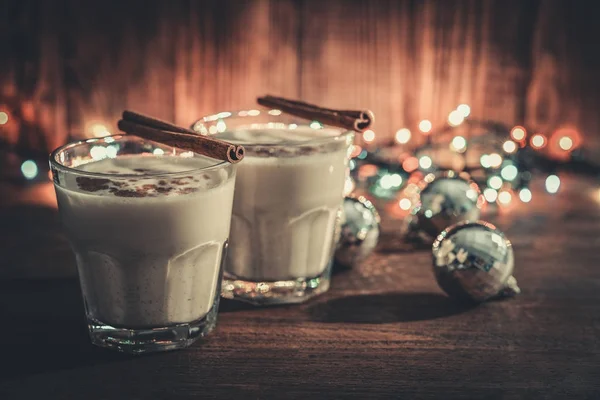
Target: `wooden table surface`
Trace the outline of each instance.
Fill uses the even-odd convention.
[[[516,257],[516,277],[524,293],[517,298],[469,307],[453,302],[438,288],[432,276],[430,254],[427,249],[408,251],[396,235],[400,222],[387,219],[378,252],[356,269],[336,272],[330,292],[303,305],[260,308],[223,300],[217,330],[208,338],[185,350],[145,356],[124,356],[89,345],[77,283],[73,278],[49,279],[0,279],[0,399],[53,398],[75,399],[242,398],[483,398],[600,398],[600,192],[592,182],[572,177],[563,179],[563,190],[554,197],[535,189],[533,202],[501,213],[492,213],[486,217],[505,231],[513,243]],[[40,268],[72,267],[72,257],[62,240],[51,239],[57,216],[52,207],[23,211],[23,207],[6,206],[1,213],[2,267],[7,271],[22,259],[30,264],[36,257]],[[35,232],[36,243],[16,243],[27,238],[23,231]]]

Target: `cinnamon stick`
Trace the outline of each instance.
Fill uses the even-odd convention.
[[[122,119],[128,121],[147,126],[168,131],[182,133],[187,133],[197,135],[197,132],[187,128],[177,126],[168,122],[137,113],[129,110],[125,110],[122,115]]]
[[[374,121],[374,115],[372,111],[368,110],[340,110],[325,108],[297,100],[293,100],[267,95],[257,98],[258,104],[268,107],[279,109],[283,112],[303,118],[318,121],[326,124],[360,132],[363,132],[369,128]]]
[[[118,127],[121,131],[174,147],[192,151],[209,157],[232,163],[238,163],[244,158],[245,150],[243,146],[234,144],[207,136],[198,135],[194,131],[174,125],[164,121],[158,120],[126,110],[123,114],[123,119],[118,121]]]

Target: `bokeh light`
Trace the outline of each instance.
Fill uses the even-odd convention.
[[[517,146],[515,142],[511,140],[509,140],[503,143],[503,149],[505,152],[510,154],[515,152],[517,148]]]
[[[432,164],[432,159],[428,156],[421,156],[419,160],[419,164],[420,168],[424,169],[428,169],[431,168]]]
[[[0,111],[0,125],[3,125],[7,123],[9,119],[9,117],[7,113],[2,111],[1,113]]]
[[[461,115],[465,118],[469,116],[471,112],[470,106],[467,104],[460,104],[457,108],[456,110],[461,113]]]
[[[115,145],[111,145],[106,147],[106,156],[109,158],[116,158],[118,153],[118,147]]]
[[[23,175],[25,178],[30,180],[35,178],[38,174],[38,168],[36,163],[32,160],[27,160],[22,163],[21,167],[21,171]]]
[[[350,156],[352,158],[359,156],[362,152],[363,150],[361,146],[359,145],[353,145]]]
[[[103,159],[107,157],[107,151],[105,147],[103,146],[93,146],[90,150],[90,154],[93,159],[97,161]]]
[[[572,149],[573,147],[573,141],[570,137],[566,136],[562,137],[561,137],[559,141],[559,147],[563,150],[568,151]]]
[[[376,165],[370,164],[366,164],[361,166],[360,166],[358,170],[358,174],[359,178],[368,178],[377,175],[378,171],[378,167]]]
[[[501,191],[498,195],[498,199],[497,199],[500,204],[507,205],[512,201],[512,196],[510,192],[508,191]]]
[[[499,189],[502,187],[503,183],[502,179],[498,176],[493,176],[489,178],[487,183],[489,187],[495,189]]]
[[[90,126],[90,130],[93,136],[97,137],[101,137],[110,135],[111,134],[108,129],[104,124],[100,123],[92,123]]]
[[[355,187],[355,183],[352,177],[348,176],[345,181],[344,188],[344,194],[345,196],[350,194],[354,191]]]
[[[546,139],[544,135],[540,134],[535,134],[531,139],[531,146],[537,149],[539,149],[543,148],[546,144]]]
[[[513,139],[517,141],[521,141],[525,139],[526,133],[526,131],[524,127],[520,126],[516,126],[514,127],[513,127],[510,134]]]
[[[396,173],[390,175],[390,180],[392,184],[392,186],[398,187],[401,186],[401,185],[403,181],[402,176]]]
[[[425,119],[419,122],[419,130],[423,133],[429,133],[432,129],[432,125],[431,121]]]
[[[368,143],[373,142],[375,139],[375,132],[372,130],[366,130],[363,134],[363,140]]]
[[[557,193],[560,187],[561,182],[559,177],[555,175],[550,175],[546,178],[545,185],[547,192],[552,194]]]
[[[454,110],[449,114],[448,119],[448,123],[452,126],[457,126],[463,123],[465,118],[463,114],[459,111],[458,110]]]
[[[400,208],[405,211],[410,209],[412,205],[410,200],[407,198],[403,198],[398,203]]]
[[[494,203],[496,200],[498,196],[498,192],[494,189],[490,188],[486,188],[483,193],[484,196],[487,202],[492,203]]]
[[[401,144],[405,144],[409,142],[411,138],[411,134],[410,130],[406,128],[402,128],[396,132],[395,139],[397,143]]]
[[[409,173],[415,171],[419,166],[419,162],[417,158],[415,157],[409,157],[404,160],[402,164],[402,168]]]
[[[496,153],[491,153],[493,154],[489,154],[488,158],[488,162],[491,168],[499,168],[502,163],[503,159],[500,155]]]
[[[451,143],[451,148],[456,151],[459,152],[463,152],[465,151],[467,146],[467,142],[465,138],[461,136],[458,136],[454,137]]]
[[[391,189],[393,186],[392,182],[391,175],[385,174],[387,175],[383,175],[380,179],[379,184],[383,189]]]
[[[501,171],[501,175],[504,180],[510,181],[514,180],[518,175],[518,170],[516,166],[511,164],[504,166]]]
[[[520,190],[519,195],[520,200],[524,203],[526,203],[530,202],[532,198],[532,194],[530,190],[528,188],[524,188]]]
[[[489,159],[489,155],[487,154],[483,154],[480,158],[480,164],[485,168],[490,168],[491,166]]]

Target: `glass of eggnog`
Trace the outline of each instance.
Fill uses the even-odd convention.
[[[329,289],[332,259],[339,233],[345,179],[348,172],[348,163],[354,137],[353,132],[286,115],[275,109],[254,109],[234,112],[223,112],[205,117],[195,123],[192,128],[200,134],[212,135],[232,143],[243,145],[246,150],[244,161],[238,167],[232,218],[229,253],[226,261],[222,291],[223,297],[241,300],[256,304],[300,303]]]
[[[215,328],[225,254],[227,250],[235,181],[235,165],[128,135],[120,135],[77,142],[60,147],[51,154],[50,161],[61,219],[75,255],[91,340],[96,345],[130,353],[139,353],[168,350],[186,347]]]

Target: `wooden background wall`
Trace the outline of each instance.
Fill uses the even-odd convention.
[[[576,125],[588,142],[600,155],[600,77],[599,25],[595,20],[600,10],[599,2],[564,0],[411,0],[366,1],[346,0],[166,1],[0,0],[0,108],[16,110],[24,116],[21,124],[9,120],[0,133],[4,139],[50,149],[66,141],[67,131],[91,136],[90,127],[96,121],[113,128],[122,110],[127,107],[186,125],[203,114],[252,106],[257,95],[267,93],[298,98],[335,107],[369,107],[377,113],[377,139],[391,138],[396,130],[404,126],[413,127],[423,117],[441,125],[455,105],[466,101],[472,108],[472,116],[512,123],[525,123],[544,133],[564,124]]]

